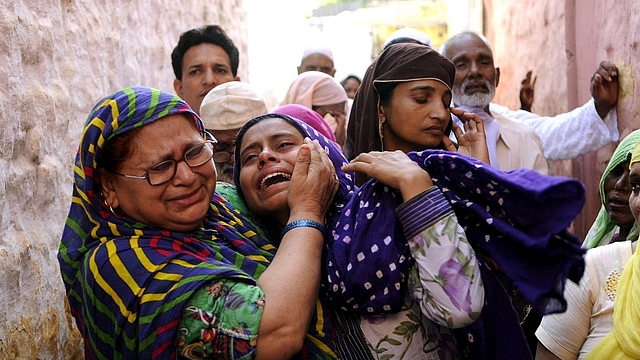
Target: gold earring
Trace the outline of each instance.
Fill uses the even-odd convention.
[[[104,205],[108,207],[110,211],[113,215],[116,215],[115,212],[108,202],[103,197],[103,201]]]

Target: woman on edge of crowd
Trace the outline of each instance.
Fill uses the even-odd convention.
[[[630,192],[628,183],[629,163],[635,144],[640,137],[640,131],[636,130],[625,137],[616,148],[601,177],[599,187],[602,206],[592,226],[586,236],[583,246],[589,249],[614,242],[638,239],[639,232],[638,225],[628,207],[628,200]]]
[[[586,360],[594,360],[606,358],[610,360],[627,360],[640,358],[640,338],[637,331],[640,320],[640,276],[640,256],[638,251],[634,251],[634,255],[630,259],[624,269],[617,284],[613,317],[613,330],[588,353]],[[631,158],[629,179],[630,181],[631,193],[629,201],[632,212],[637,223],[640,222],[640,145],[636,145]],[[635,243],[637,248],[637,239]]]
[[[451,62],[429,47],[416,44],[394,44],[383,51],[370,66],[355,97],[349,123],[345,153],[348,158],[356,160],[372,151],[403,151],[426,171],[451,205],[478,257],[484,285],[486,300],[481,317],[468,327],[456,330],[459,350],[465,358],[490,359],[526,359],[532,357],[511,301],[496,274],[504,273],[523,293],[536,312],[543,314],[565,311],[566,305],[562,292],[567,277],[577,283],[584,269],[583,250],[578,239],[566,230],[584,205],[584,187],[575,179],[545,176],[526,169],[520,169],[505,173],[488,165],[485,157],[479,157],[484,163],[467,156],[464,147],[457,154],[443,149],[452,150],[447,136],[452,113],[462,118],[466,128],[470,114],[449,107],[455,68]],[[367,175],[358,174],[357,185],[367,181]],[[462,133],[461,129],[453,127],[454,134]],[[531,273],[538,274],[534,280]]]
[[[592,228],[600,235],[592,238],[595,242],[605,244],[589,249],[587,253],[585,274],[579,284],[568,283],[564,293],[567,300],[567,312],[544,316],[536,332],[538,343],[536,360],[571,359],[585,359],[590,350],[598,344],[613,328],[613,318],[617,285],[625,267],[637,245],[637,237],[630,241],[626,235],[632,228],[637,227],[637,215],[630,203],[632,192],[630,173],[632,155],[640,137],[640,130],[636,130],[623,138],[616,149],[602,177],[600,192],[605,213],[601,213]],[[612,242],[607,241],[616,232],[612,231],[614,227],[619,228],[622,239]],[[600,237],[604,237],[603,241],[598,241]]]
[[[321,231],[304,224],[321,221],[338,186],[332,164],[318,143],[306,140],[297,156],[287,201],[291,207],[288,232],[281,239],[278,250],[266,239],[259,236],[240,213],[216,192],[216,174],[212,159],[216,140],[206,132],[197,114],[177,96],[153,88],[133,87],[120,90],[98,101],[87,119],[76,157],[72,201],[62,237],[58,256],[71,310],[84,340],[86,358],[197,359],[211,358],[238,359],[254,358],[259,359],[291,358],[320,359],[337,358],[331,320],[317,300],[323,239]]]

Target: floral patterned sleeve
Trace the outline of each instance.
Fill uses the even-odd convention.
[[[397,210],[398,217],[402,223],[415,261],[409,272],[409,289],[413,294],[414,299],[420,302],[421,311],[431,320],[449,328],[459,328],[470,324],[475,321],[480,314],[484,300],[484,290],[474,251],[467,240],[465,232],[459,224],[451,207],[438,188],[433,187],[399,206]]]
[[[178,350],[178,359],[184,359],[251,359],[255,357],[258,330],[264,307],[264,294],[259,287],[240,282],[228,280],[220,280],[211,283],[199,289],[189,298],[183,311],[179,327]]]

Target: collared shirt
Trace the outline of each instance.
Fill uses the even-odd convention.
[[[499,125],[499,137],[496,146],[496,150],[498,161],[498,168],[504,171],[508,171],[521,168],[525,168],[534,170],[542,174],[548,175],[548,166],[543,151],[542,141],[538,135],[527,125],[513,121],[497,113],[492,115]]]
[[[511,120],[499,113],[489,114],[481,110],[473,110],[467,107],[467,111],[472,111],[482,117],[485,123],[493,118],[492,125],[497,134],[491,136],[487,133],[487,145],[489,149],[489,154],[495,154],[495,159],[491,158],[491,165],[504,171],[508,171],[522,168],[531,169],[545,175],[548,175],[548,166],[543,153],[543,149],[541,140],[534,130],[525,124]],[[452,117],[461,128],[462,125],[457,117]]]

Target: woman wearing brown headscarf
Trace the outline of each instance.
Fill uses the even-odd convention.
[[[412,44],[395,44],[386,49],[369,67],[364,77],[360,88],[354,99],[348,126],[345,153],[348,159],[353,159],[360,153],[372,151],[388,151],[401,150],[405,152],[436,148],[456,151],[456,147],[448,137],[452,129],[457,139],[461,153],[472,156],[488,163],[488,152],[485,144],[484,127],[481,119],[474,114],[448,108],[451,101],[451,88],[455,75],[455,66],[433,49],[422,45]],[[451,111],[464,121],[464,133],[451,122]],[[365,181],[366,177],[360,176],[357,181],[359,186]]]
[[[466,359],[532,359],[530,351],[508,294],[496,275],[506,275],[505,283],[517,285],[538,313],[542,314],[565,311],[566,305],[561,290],[567,277],[576,282],[581,277],[584,263],[579,240],[565,230],[583,205],[584,190],[581,184],[564,179],[543,176],[531,170],[521,169],[506,174],[490,166],[482,119],[474,114],[451,108],[451,89],[455,76],[455,65],[428,46],[402,43],[392,45],[382,52],[368,69],[354,100],[347,132],[347,141],[344,151],[347,158],[364,166],[380,151],[402,151],[426,170],[433,182],[447,198],[476,253],[485,255],[477,257],[482,276],[486,300],[480,317],[470,326],[455,330],[458,353]],[[548,200],[564,194],[575,194],[569,216],[559,225],[552,220],[563,213],[560,205]],[[558,244],[557,236],[572,246],[566,251],[555,248]],[[462,120],[465,131],[451,123],[452,113]],[[530,204],[535,198],[538,203],[535,213],[521,204],[526,201]],[[368,177],[358,174],[357,185],[365,183]],[[457,141],[455,145],[448,136],[452,130]],[[559,252],[565,252],[561,258],[549,257]],[[554,261],[555,270],[549,271],[548,265]]]

